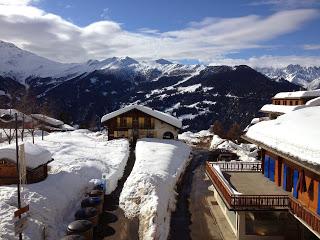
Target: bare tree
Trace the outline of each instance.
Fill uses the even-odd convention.
[[[228,131],[226,135],[226,138],[233,141],[238,141],[240,140],[241,132],[242,134],[240,126],[238,123],[233,123],[229,130]]]
[[[225,134],[224,131],[224,129],[222,123],[218,120],[216,120],[210,128],[210,132],[212,132],[217,135],[223,138]]]
[[[22,120],[19,128],[22,142],[24,139],[25,131],[29,132],[31,135],[34,143],[35,122],[30,115],[36,111],[37,110],[37,106],[36,99],[28,90],[27,93],[22,97],[21,98],[19,102],[15,104],[15,108],[24,114],[21,116]]]

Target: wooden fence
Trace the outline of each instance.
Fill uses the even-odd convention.
[[[262,170],[262,166],[261,162],[246,162],[237,161],[233,162],[218,162],[210,163],[211,165],[214,164],[219,166],[221,170],[221,171],[230,172],[261,172]]]

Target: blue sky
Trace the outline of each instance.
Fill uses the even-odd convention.
[[[214,64],[232,64],[267,65],[284,65],[292,63],[298,63],[306,65],[320,64],[320,0],[226,0],[222,1],[206,0],[188,1],[178,0],[164,1],[142,0],[104,0],[0,0],[0,25],[4,27],[0,31],[0,39],[12,42],[25,49],[54,60],[65,62],[79,62],[91,59],[101,59],[114,56],[130,56],[135,58],[148,59],[164,58],[178,62]]]

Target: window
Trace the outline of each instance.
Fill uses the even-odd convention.
[[[287,105],[287,101],[285,101],[287,100],[283,101],[283,105]]]
[[[127,118],[125,117],[121,117],[120,120],[120,127],[127,127]]]
[[[299,105],[299,101],[297,99],[295,102],[295,105]]]
[[[294,102],[290,101],[290,105],[294,104],[292,103]]]

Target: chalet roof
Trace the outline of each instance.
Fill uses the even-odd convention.
[[[306,107],[303,105],[298,105],[294,106],[286,105],[282,105],[266,104],[260,110],[261,112],[270,113],[274,113],[283,114],[288,113],[295,110],[300,109]]]
[[[178,128],[181,128],[182,126],[182,121],[168,114],[155,110],[145,106],[139,105],[132,105],[120,109],[118,110],[107,114],[102,117],[101,122],[104,122],[115,117],[131,110],[136,109],[147,114],[156,118],[169,124]]]
[[[64,122],[54,118],[47,116],[43,114],[31,114],[31,117],[37,120],[42,121],[48,124],[56,127],[61,126],[65,123]]]
[[[44,164],[45,164],[52,160],[52,154],[46,149],[38,145],[27,142],[25,144],[24,142],[25,154],[26,166],[32,169]],[[8,159],[15,163],[16,161],[16,149],[15,144],[12,144],[0,147],[0,159]]]
[[[313,106],[320,106],[320,97],[318,97],[307,101],[305,105],[297,105],[293,106],[289,105],[281,105],[267,104],[263,106],[260,110],[261,112],[270,113],[278,113],[283,114],[300,109]]]
[[[283,99],[303,98],[316,97],[320,97],[320,89],[316,89],[318,90],[303,91],[287,92],[281,92],[277,94],[272,98],[274,99]]]
[[[319,126],[320,120],[320,106],[314,106],[301,109],[282,115],[275,120],[263,121],[251,126],[244,136],[254,141],[254,143],[260,143],[273,149],[287,156],[289,156],[300,161],[319,166],[320,164],[320,130]]]

